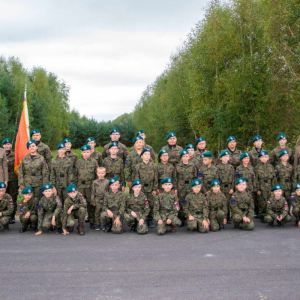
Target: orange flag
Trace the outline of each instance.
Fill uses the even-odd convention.
[[[29,150],[27,148],[27,143],[29,140],[29,119],[27,105],[27,85],[25,85],[23,109],[21,117],[17,134],[16,138],[15,149],[15,160],[14,171],[18,176],[18,169],[21,163],[22,159],[25,155],[29,154]]]

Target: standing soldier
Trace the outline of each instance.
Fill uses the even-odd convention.
[[[153,149],[150,145],[146,144],[146,135],[143,129],[141,129],[137,132],[136,136],[139,136],[143,138],[144,143],[143,148],[147,148],[150,149],[151,156],[151,160],[152,159],[154,163],[155,161],[155,153]],[[131,151],[135,148],[133,147],[135,146],[131,147],[130,151]]]
[[[227,143],[228,149],[227,149],[222,151],[226,151],[227,150],[229,153],[230,158],[229,163],[230,164],[236,169],[239,166],[240,162],[239,158],[242,153],[242,151],[238,150],[236,147],[237,144],[236,139],[234,136],[230,136],[227,140]],[[221,163],[220,162],[220,160],[218,160],[217,164]]]
[[[288,152],[289,157],[288,164],[289,162],[292,166],[294,163],[294,152],[291,148],[287,147],[287,139],[285,134],[284,133],[280,133],[277,139],[278,140],[279,146],[272,150],[271,153],[270,162],[274,167],[280,162],[279,155],[282,150],[287,150]]]
[[[294,168],[293,179],[293,183],[294,187],[299,181],[300,183],[300,165],[298,165]],[[300,160],[300,156],[299,154],[298,160]],[[295,159],[296,161],[296,156]]]
[[[7,162],[6,151],[2,148],[0,148],[0,182],[4,182],[6,185],[8,182],[8,169]]]
[[[2,141],[3,148],[4,148],[6,152],[8,171],[7,194],[8,193],[12,198],[14,206],[14,211],[11,218],[10,224],[16,223],[15,222],[15,214],[17,210],[17,205],[18,185],[18,177],[15,173],[14,171],[15,155],[13,151],[11,151],[12,147],[12,140],[9,138],[7,138]]]
[[[194,145],[192,144],[188,144],[185,148],[185,150],[187,150],[189,154],[189,163],[194,164],[198,170],[199,168],[200,170],[201,166],[200,162],[197,158],[196,160],[195,153]]]
[[[69,158],[71,159],[73,167],[73,171],[75,170],[76,164],[78,160],[78,158],[77,154],[71,151],[72,145],[71,140],[69,138],[65,138],[63,142],[65,145],[66,150],[65,155]]]
[[[252,142],[253,142],[255,148],[250,151],[249,152],[250,158],[250,162],[253,167],[254,169],[259,162],[259,160],[258,156],[261,151],[265,151],[264,150],[262,147],[263,141],[261,136],[259,135],[258,135],[254,137]]]
[[[169,155],[169,163],[171,163],[175,168],[180,161],[180,154],[183,149],[183,148],[177,145],[177,137],[175,133],[174,132],[170,132],[167,136],[167,141],[168,145],[165,146],[161,149],[165,149],[168,151]]]
[[[195,152],[194,157],[199,160],[199,164],[200,164],[199,168],[202,168],[203,164],[203,160],[202,156],[205,152],[209,152],[206,149],[206,141],[204,137],[201,137],[197,139],[195,144],[197,149]]]
[[[91,155],[90,157],[96,160],[98,164],[98,166],[101,166],[102,164],[102,157],[101,153],[95,150],[96,144],[96,142],[94,138],[93,137],[89,137],[86,141],[86,145],[89,145],[91,148]]]
[[[103,147],[102,155],[102,159],[104,159],[109,156],[109,151],[108,151],[110,143],[113,142],[118,142],[118,149],[119,147],[118,157],[120,157],[123,161],[125,163],[127,159],[128,155],[128,151],[126,146],[119,141],[120,137],[120,132],[118,128],[115,127],[111,130],[110,135],[111,141]]]
[[[297,227],[300,228],[300,183],[296,183],[294,188],[294,192],[291,197],[290,201],[293,208],[292,213],[295,217],[296,219],[295,226],[299,226]]]
[[[11,216],[13,212],[13,203],[12,199],[10,195],[6,193],[6,185],[4,182],[0,182],[0,225],[2,225],[4,229],[4,233],[5,232],[9,230],[9,223]]]

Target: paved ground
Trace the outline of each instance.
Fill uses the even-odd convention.
[[[87,230],[85,236],[79,237],[76,233],[66,237],[51,233],[36,237],[31,230],[23,234],[19,233],[20,223],[11,226],[10,232],[6,233],[0,230],[1,253],[0,274],[0,299],[44,299],[187,299],[244,299],[300,299],[300,229],[294,228],[294,221],[283,228],[270,228],[256,220],[255,232],[247,232],[233,229],[233,225],[228,225],[226,229],[216,233],[201,234],[196,232],[187,232],[186,227],[179,229],[177,233],[168,233],[164,236],[157,236],[154,228],[146,236],[139,236],[126,230],[124,234],[117,235]]]

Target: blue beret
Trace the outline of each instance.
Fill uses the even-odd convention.
[[[172,132],[170,132],[167,136],[166,140],[167,138],[167,140],[172,137],[176,137],[176,133]]]
[[[110,143],[112,144],[109,145],[109,149],[112,147],[118,147],[118,142],[114,142],[116,141]]]
[[[300,183],[298,183],[294,186],[294,190],[300,189]]]
[[[136,136],[139,136],[141,134],[145,134],[145,131],[142,129],[141,129],[137,132]]]
[[[31,187],[25,187],[21,192],[21,194],[26,194],[33,193],[33,188]]]
[[[194,149],[194,145],[192,144],[188,144],[185,148],[185,150],[192,149]]]
[[[189,153],[187,150],[183,149],[180,153],[180,158],[184,155],[188,155]]]
[[[283,189],[281,185],[274,185],[271,190],[272,191],[278,190],[282,190]]]
[[[6,188],[6,184],[4,182],[0,182],[0,188]]]
[[[75,184],[71,184],[67,187],[66,192],[67,193],[73,192],[77,190],[77,188]]]
[[[166,177],[168,178],[163,178],[165,179],[161,180],[161,184],[169,183],[173,183],[173,179],[170,177]]]
[[[81,147],[80,150],[83,151],[91,150],[91,147],[89,145],[85,145]]]
[[[150,152],[150,149],[148,148],[144,148],[141,153],[140,156],[140,157],[146,152]]]
[[[71,143],[71,140],[69,138],[65,138],[63,141],[63,143]]]
[[[249,157],[249,153],[247,152],[245,152],[240,155],[240,160],[241,160],[246,157]]]
[[[230,141],[234,141],[237,139],[233,136],[230,136],[227,140],[227,145]]]
[[[169,152],[165,149],[161,149],[163,150],[160,150],[158,154],[158,158],[160,158],[162,154],[167,153]]]
[[[195,181],[194,179],[190,185],[192,187],[197,185],[201,185],[202,183],[203,182],[199,179],[195,179]]]
[[[210,187],[211,185],[211,187],[215,186],[220,185],[220,181],[216,179],[216,180],[211,181]]]
[[[287,137],[286,136],[284,133],[280,133],[277,139],[278,141]]]
[[[141,180],[136,180],[133,182],[131,187],[133,187],[137,185],[141,185]]]
[[[60,143],[60,145],[59,143],[56,149],[58,149],[56,150],[63,148],[65,148],[65,144],[64,143]]]
[[[132,143],[135,144],[135,142],[139,140],[143,140],[143,138],[142,137],[138,135],[139,136],[137,136],[133,139]]]
[[[201,137],[197,139],[195,143],[196,145],[197,146],[199,142],[205,141],[207,140],[203,137]]]
[[[53,189],[53,188],[52,184],[45,184],[41,189],[42,192],[49,189]]]
[[[113,133],[120,133],[119,129],[116,127],[115,127],[110,131],[110,135]]]
[[[2,140],[2,145],[3,145],[7,143],[8,143],[12,144],[12,140],[10,138],[6,138]]]
[[[220,153],[219,158],[220,158],[224,156],[229,155],[229,151],[228,150],[224,150]]]
[[[253,139],[252,141],[253,143],[258,140],[262,139],[263,138],[259,135],[256,135]]]
[[[288,154],[290,153],[286,150],[281,150],[278,157],[280,158],[282,156],[286,154]]]
[[[237,185],[244,182],[247,182],[245,177],[240,177],[242,178],[237,179],[235,184]]]
[[[262,151],[258,154],[258,157],[265,156],[265,155],[269,155],[268,152],[269,151],[264,150]]]
[[[208,151],[208,152],[203,153],[201,156],[202,158],[206,157],[211,158],[213,157],[213,153]]]
[[[114,183],[120,180],[119,179],[118,177],[114,177],[110,179],[109,182],[109,186]]]
[[[92,137],[88,137],[86,141],[86,144],[89,142],[95,141],[96,140]]]
[[[33,129],[30,134],[30,137],[35,134],[40,133],[40,130],[38,129]]]
[[[27,143],[27,149],[29,149],[29,146],[32,144],[36,144],[36,141],[32,139],[30,139]]]

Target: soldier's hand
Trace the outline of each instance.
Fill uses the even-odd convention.
[[[130,189],[131,189],[132,183],[132,181],[128,181],[127,184],[129,188]]]
[[[53,187],[53,191],[54,195],[57,195],[57,191],[55,187]]]
[[[205,220],[203,220],[202,224],[204,228],[208,228],[209,226],[208,222]]]
[[[118,228],[121,224],[119,217],[117,217],[114,222],[114,225],[115,223]]]
[[[65,229],[63,229],[63,233],[61,234],[65,235],[68,235],[70,233]]]
[[[140,219],[138,225],[141,226],[144,224],[144,219]],[[300,222],[299,223],[300,225]]]
[[[277,217],[278,222],[279,221],[282,221],[283,217],[281,215]]]
[[[152,194],[155,198],[156,195],[156,191],[153,191]]]
[[[21,185],[21,187],[20,185],[21,190],[25,188],[25,187]]]
[[[109,210],[107,210],[107,213],[109,218],[113,218],[113,213]]]
[[[174,190],[175,195],[178,196],[178,191],[176,190]]]
[[[133,211],[132,210],[131,215],[135,218],[137,218],[137,216],[135,212]]]
[[[298,228],[300,228],[300,220],[298,223]]]
[[[68,209],[67,214],[71,214],[72,210],[73,210],[73,206],[72,206]]]
[[[52,223],[51,221],[52,226],[56,226],[55,220],[55,216],[52,217]]]
[[[25,218],[28,219],[30,216],[30,212],[28,212],[25,214]]]
[[[233,192],[233,189],[230,189],[229,194],[233,194],[234,190]]]
[[[249,223],[250,221],[250,219],[245,216],[244,218],[243,216],[243,220],[245,223]]]
[[[208,225],[210,225],[210,221],[211,220],[207,219]]]
[[[156,194],[157,196],[159,193],[159,189],[157,189]]]
[[[257,195],[260,196],[261,195],[261,191],[257,191]]]
[[[167,219],[166,223],[169,224],[171,224],[172,221],[169,219]]]
[[[163,225],[163,221],[161,220],[159,220],[158,223],[159,225]]]
[[[40,235],[44,233],[41,231],[39,231],[34,234],[36,235]]]
[[[191,214],[189,217],[190,222],[191,221],[195,219],[194,218]]]
[[[210,191],[208,191],[204,194],[206,195],[210,194]]]
[[[223,221],[223,224],[226,225],[227,224],[227,220],[226,217]]]
[[[0,218],[2,216],[2,212],[0,212]]]

